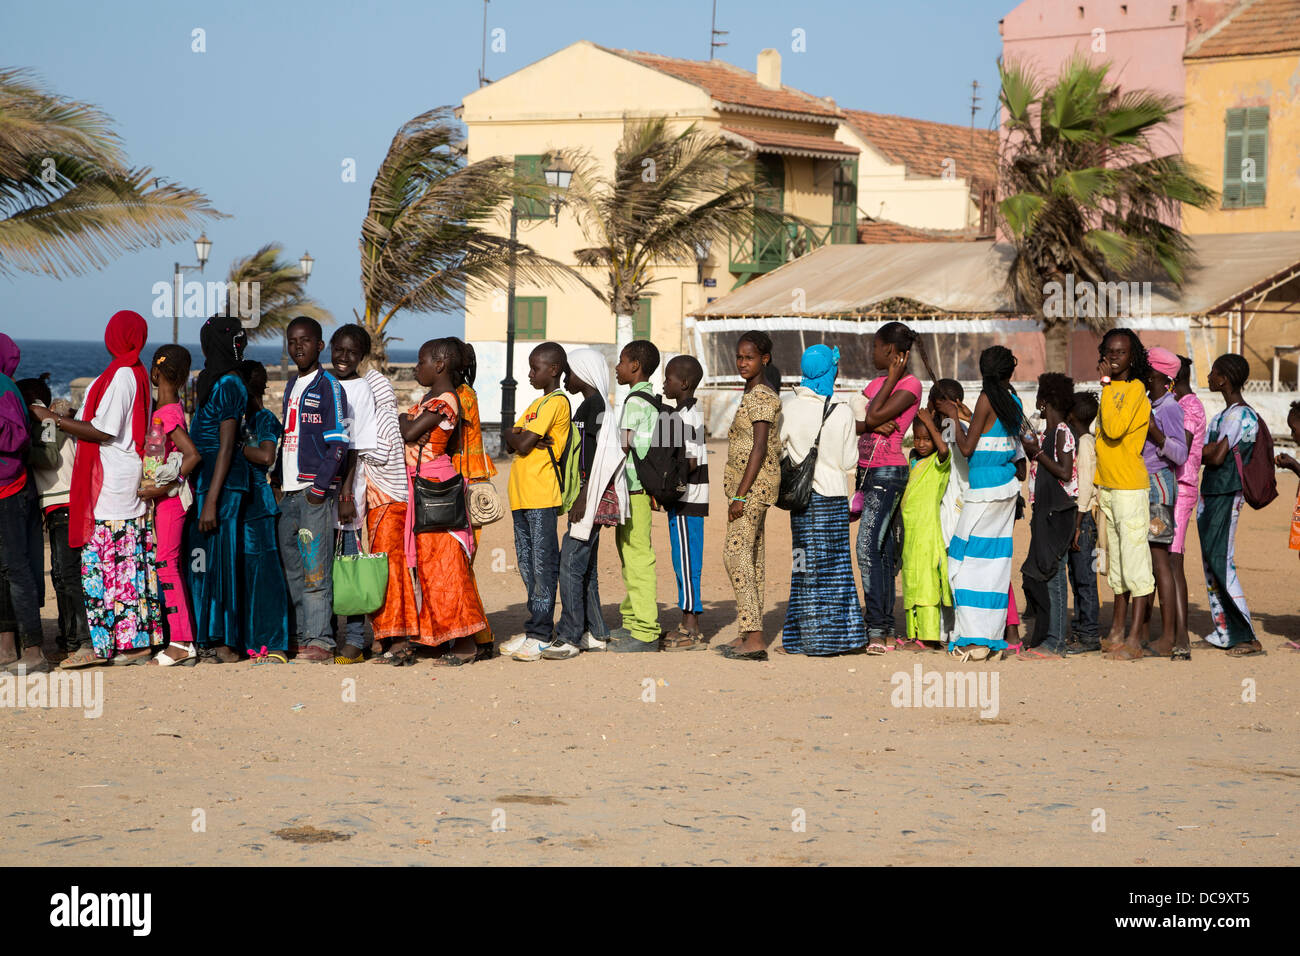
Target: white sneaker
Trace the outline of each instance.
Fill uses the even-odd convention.
[[[526,634],[519,634],[503,642],[499,645],[499,652],[500,656],[510,656],[520,649],[528,638]]]
[[[510,657],[516,661],[531,662],[540,660],[542,655],[541,650],[548,645],[537,639],[533,638],[525,638],[522,644]]]
[[[607,642],[594,637],[590,632],[585,632],[580,639],[578,646],[579,650],[584,651],[604,651],[607,647]]]
[[[577,657],[581,652],[577,646],[558,639],[549,644],[542,647],[541,658],[549,660],[565,660]]]

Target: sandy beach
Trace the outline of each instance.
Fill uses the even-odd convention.
[[[1236,561],[1267,656],[1240,660],[1198,649],[1189,665],[1159,660],[1112,664],[1093,654],[1060,661],[1022,660],[963,664],[937,653],[805,658],[775,653],[767,664],[725,661],[710,651],[649,656],[589,654],[570,662],[496,660],[463,668],[310,665],[93,668],[103,683],[103,714],[95,720],[72,708],[0,707],[6,754],[0,784],[0,863],[7,865],[446,864],[871,864],[1294,865],[1300,828],[1294,790],[1300,775],[1300,656],[1283,643],[1300,637],[1296,606],[1300,562],[1286,544],[1295,482],[1279,473],[1280,498],[1263,512],[1243,511]],[[475,569],[498,639],[521,628],[524,598],[509,519],[487,527]],[[910,681],[918,663],[924,672],[984,672],[997,678],[996,715],[982,716],[979,707],[894,707],[896,672]],[[714,508],[706,524],[705,634],[733,636],[733,601],[720,557],[726,510],[718,505],[725,443],[714,443]],[[779,633],[789,592],[789,517],[773,508],[767,522],[766,629]],[[661,517],[655,530],[662,626],[678,621],[666,525]],[[616,627],[622,587],[613,535],[606,531],[600,557],[605,620]],[[1194,533],[1187,552],[1194,638],[1210,628]],[[47,584],[46,637],[53,648],[54,601]],[[1027,546],[1027,521],[1016,526],[1018,564]],[[1109,591],[1103,583],[1102,626],[1109,622]]]

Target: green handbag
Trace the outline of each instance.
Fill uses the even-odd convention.
[[[370,554],[364,531],[359,532],[359,555],[342,555],[342,530],[336,534],[336,547],[332,573],[333,591],[333,610],[335,614],[344,616],[373,613],[384,604],[388,580],[389,566],[387,554]]]

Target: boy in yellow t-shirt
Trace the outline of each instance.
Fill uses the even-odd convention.
[[[507,446],[515,454],[508,481],[508,494],[512,512],[518,565],[527,592],[529,616],[523,633],[503,643],[500,653],[512,655],[515,660],[532,661],[541,660],[541,649],[552,642],[559,569],[559,546],[557,526],[562,497],[559,466],[570,431],[570,405],[559,384],[568,361],[563,347],[547,341],[534,348],[529,358],[529,384],[544,394],[531,403],[506,437]]]

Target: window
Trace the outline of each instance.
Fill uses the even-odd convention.
[[[1265,205],[1269,107],[1227,109],[1225,119],[1225,157],[1222,208],[1260,207]]]
[[[541,155],[517,155],[514,159],[514,171],[517,179],[543,186],[545,182],[543,164],[545,157]],[[545,198],[515,197],[515,207],[520,219],[545,219],[550,217],[549,206]]]
[[[546,307],[547,301],[545,297],[515,297],[515,313],[516,341],[546,341]]]
[[[634,340],[651,340],[651,298],[642,296],[638,301],[637,308],[633,316],[633,325],[632,334]]]
[[[833,187],[832,228],[831,242],[837,244],[852,244],[856,242],[857,188],[858,160],[843,160],[837,167]]]

